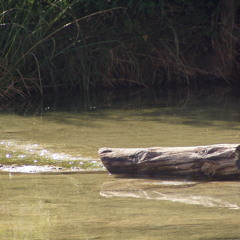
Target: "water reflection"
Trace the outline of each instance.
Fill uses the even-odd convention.
[[[236,210],[240,209],[240,204],[239,197],[237,194],[240,190],[240,183],[236,182],[199,182],[177,181],[146,180],[142,179],[122,179],[117,181],[103,183],[100,195],[107,198],[111,197],[134,198],[153,199],[158,200],[162,200],[181,203],[188,204],[200,205],[206,207],[213,207],[234,209]]]

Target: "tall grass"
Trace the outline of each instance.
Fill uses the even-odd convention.
[[[233,19],[226,24],[220,25],[226,20],[227,14],[219,14],[219,3],[227,0],[215,0],[199,2],[179,0],[170,1],[137,1],[133,0],[123,1],[117,0],[113,1],[75,0],[68,1],[50,0],[41,1],[35,0],[2,0],[0,4],[0,100],[6,100],[18,95],[24,97],[36,94],[56,93],[76,91],[80,94],[91,89],[123,86],[128,87],[135,86],[150,87],[164,83],[174,84],[179,83],[188,84],[198,76],[230,76],[236,55],[236,39]],[[223,60],[214,67],[219,56],[223,59],[227,51],[229,60]],[[221,47],[221,51],[216,50],[216,46]],[[218,40],[212,41],[216,35]],[[230,9],[233,5],[228,5]],[[222,15],[222,20],[218,16]],[[212,58],[212,63],[208,60]],[[222,64],[226,68],[221,68]]]
[[[16,95],[25,96],[35,94],[44,94],[49,91],[56,92],[77,90],[82,91],[87,91],[97,87],[108,87],[140,85],[146,87],[153,83],[163,73],[162,68],[172,73],[172,66],[179,62],[178,50],[173,49],[177,46],[177,38],[175,33],[175,42],[171,43],[168,39],[160,38],[158,41],[161,47],[155,45],[150,37],[152,29],[147,29],[137,21],[130,17],[125,6],[113,7],[103,5],[93,11],[95,4],[91,1],[80,1],[74,0],[69,3],[65,1],[45,1],[27,0],[17,2],[13,0],[5,1],[1,2],[0,23],[1,36],[0,41],[1,52],[0,57],[0,99],[9,99]]]
[[[0,85],[1,89],[0,98],[4,99],[10,98],[16,94],[23,96],[32,94],[37,92],[43,95],[47,88],[52,91],[64,91],[74,89],[76,86],[84,90],[89,90],[92,86],[101,85],[106,75],[108,70],[106,66],[110,67],[110,63],[111,55],[109,49],[115,48],[119,41],[114,34],[109,26],[106,25],[107,21],[111,21],[113,12],[117,14],[124,12],[122,8],[112,9],[78,17],[73,10],[75,2],[66,5],[63,1],[30,1],[8,1],[2,2],[1,8],[0,23],[1,34],[0,43],[1,48],[0,59]]]

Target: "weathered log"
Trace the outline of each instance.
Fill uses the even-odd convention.
[[[200,178],[223,179],[240,179],[240,144],[219,144],[217,145],[185,147],[164,147],[142,148],[101,148],[98,152],[102,162],[107,169],[112,174],[124,174],[145,175],[157,177]]]

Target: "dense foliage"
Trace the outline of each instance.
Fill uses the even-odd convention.
[[[11,98],[16,95],[23,96],[53,92],[71,92],[76,89],[79,93],[95,88],[142,86],[160,86],[166,83],[172,85],[176,83],[187,84],[198,81],[203,78],[212,79],[223,79],[229,83],[239,81],[237,77],[240,69],[239,60],[239,44],[240,4],[235,0],[175,0],[171,1],[157,0],[97,0],[47,0],[43,1],[35,0],[2,0],[0,4],[0,95],[2,100]]]

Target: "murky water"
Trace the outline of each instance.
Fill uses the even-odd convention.
[[[136,240],[201,239],[240,239],[240,232],[239,228],[240,220],[240,182],[212,182],[208,183],[174,182],[155,180],[131,179],[118,179],[104,173],[86,174],[52,174],[48,175],[36,174],[13,174],[1,173],[0,178],[0,239],[28,240],[37,239],[52,240],[69,239],[73,240],[106,239],[122,240],[127,239]]]
[[[46,102],[28,107],[24,105],[3,109],[0,115],[0,165],[11,165],[0,174],[0,239],[144,239],[240,239],[240,215],[240,182],[186,182],[143,179],[126,179],[110,176],[105,172],[96,172],[104,169],[96,152],[101,147],[136,147],[204,145],[222,143],[240,143],[240,98],[197,98],[185,97],[174,100],[152,96],[146,99],[142,96],[123,100],[109,98],[103,102],[97,100],[83,103],[76,101],[66,104],[50,104]],[[48,165],[74,170],[85,169],[96,173],[80,173],[24,174],[15,172],[35,172],[33,165],[44,166]],[[26,166],[20,169],[11,166]],[[50,170],[42,168],[41,173]]]

